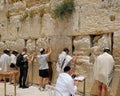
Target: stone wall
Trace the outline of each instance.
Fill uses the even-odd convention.
[[[20,51],[20,53],[23,47],[27,47],[29,52],[29,54],[35,53],[37,55],[39,52],[39,48],[41,47],[45,47],[51,46],[51,47],[53,51],[50,57],[50,59],[52,62],[53,70],[55,74],[56,72],[55,67],[57,55],[61,52],[64,47],[68,47],[70,49],[70,53],[72,56],[74,51],[75,51],[79,53],[78,59],[76,64],[74,64],[77,72],[80,69],[87,72],[88,77],[91,76],[90,70],[95,60],[96,56],[97,56],[102,53],[103,47],[108,47],[112,50],[111,54],[112,53],[115,59],[116,65],[120,66],[120,56],[119,58],[120,50],[120,45],[119,41],[120,31],[120,0],[74,0],[75,4],[75,10],[72,15],[68,18],[65,18],[61,19],[57,18],[53,15],[53,11],[56,6],[66,0],[0,0],[0,54],[2,54],[2,51],[6,48],[8,48],[12,50],[16,49]],[[30,82],[39,83],[38,72],[39,65],[36,59],[36,57],[33,63],[30,68],[33,72],[32,74],[30,71],[29,80]],[[56,77],[54,73],[53,82],[55,83]],[[37,76],[33,75],[37,73]],[[90,88],[89,86],[88,91]],[[34,77],[31,76],[36,76]]]

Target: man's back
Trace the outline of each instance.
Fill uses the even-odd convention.
[[[74,86],[74,82],[70,75],[66,73],[60,73],[58,79],[57,78],[56,89],[58,89],[63,95],[64,96],[70,96],[70,94],[74,94],[76,90],[75,90]]]
[[[107,84],[108,79],[108,75],[112,70],[114,65],[114,61],[112,56],[109,54],[105,52],[106,53],[101,54],[103,55],[98,56],[96,61],[94,65],[94,73],[95,79],[100,81],[104,83],[105,84]]]

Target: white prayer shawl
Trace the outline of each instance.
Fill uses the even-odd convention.
[[[70,66],[71,64],[72,57],[69,55],[67,55],[65,59],[64,66],[63,64],[62,71],[63,71],[65,67],[66,66]]]
[[[9,70],[10,66],[9,68],[11,62],[10,57],[9,55],[5,54],[1,55],[1,59],[0,57],[1,61],[1,67],[3,72],[4,70],[4,72],[8,70]]]
[[[102,55],[98,56],[95,62],[94,67],[94,76],[95,80],[99,81],[103,83],[108,86],[109,84],[107,83],[110,83],[111,78],[112,80],[112,75],[110,75],[113,71],[114,64],[114,60],[112,56],[106,52],[105,51]]]
[[[74,86],[74,81],[70,75],[66,73],[60,73],[56,83],[56,89],[60,91],[61,92],[63,96],[67,96],[74,95],[77,90],[77,86]],[[60,95],[56,95],[54,96],[58,96]],[[56,94],[57,94],[57,93],[56,92]]]
[[[10,59],[11,59],[11,63],[16,64],[16,60],[18,58],[13,54],[11,54]]]
[[[67,54],[65,54],[67,53],[63,51],[58,57],[57,64],[56,65],[57,69],[56,67],[58,73],[62,72],[61,71],[61,67],[63,62],[66,57]]]

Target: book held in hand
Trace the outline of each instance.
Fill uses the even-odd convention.
[[[82,81],[86,78],[83,76],[78,76],[73,79],[76,80]]]

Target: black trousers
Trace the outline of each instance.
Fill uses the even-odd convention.
[[[27,76],[28,70],[28,68],[20,67],[20,73],[19,82],[20,86],[27,86],[25,85]]]

